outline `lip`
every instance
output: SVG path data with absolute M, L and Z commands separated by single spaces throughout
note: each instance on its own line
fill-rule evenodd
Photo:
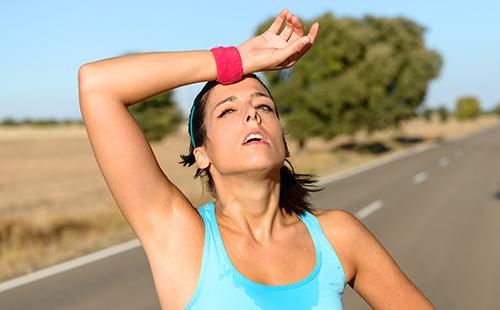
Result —
M 256 129 L 253 129 L 245 135 L 244 139 L 243 137 L 242 145 L 261 144 L 269 144 L 269 142 L 268 138 L 266 134 L 260 130 Z M 262 140 L 258 141 L 253 141 L 245 144 L 245 142 L 248 136 L 252 135 L 250 134 L 259 134 L 262 138 Z
M 268 143 L 261 140 L 259 141 L 254 141 L 244 144 L 244 146 L 255 145 L 260 144 L 264 144 L 262 145 L 268 144 Z

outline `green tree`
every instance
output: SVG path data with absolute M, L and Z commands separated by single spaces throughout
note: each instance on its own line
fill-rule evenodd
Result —
M 442 122 L 446 122 L 448 120 L 449 116 L 449 112 L 446 106 L 442 105 L 440 106 L 439 106 L 437 110 L 439 117 L 441 121 Z
M 129 106 L 129 110 L 137 121 L 149 141 L 158 141 L 175 130 L 182 121 L 183 121 L 184 117 L 181 111 L 172 99 L 172 92 L 165 92 L 136 104 Z
M 399 127 L 401 121 L 416 116 L 416 109 L 424 99 L 429 81 L 437 77 L 442 65 L 440 54 L 425 47 L 423 36 L 425 29 L 411 20 L 402 17 L 394 18 L 382 18 L 367 16 L 361 19 L 347 18 L 336 18 L 329 12 L 312 20 L 320 22 L 320 29 L 312 49 L 291 68 L 287 70 L 265 72 L 266 78 L 273 91 L 287 131 L 303 146 L 309 137 L 319 136 L 329 140 L 340 134 L 352 135 L 363 129 L 369 133 L 392 126 Z M 256 33 L 261 33 L 267 29 L 273 20 L 269 19 L 258 27 Z M 312 23 L 305 21 L 305 25 L 308 30 Z
M 455 117 L 459 120 L 465 120 L 474 119 L 478 117 L 480 113 L 480 104 L 479 100 L 475 97 L 471 96 L 463 96 L 458 99 L 456 103 Z

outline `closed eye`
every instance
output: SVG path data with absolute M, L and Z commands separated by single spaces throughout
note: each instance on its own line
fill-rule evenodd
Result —
M 273 109 L 269 106 L 265 104 L 263 104 L 258 107 L 266 107 L 269 111 L 273 111 Z
M 219 118 L 225 115 L 226 113 L 226 112 L 230 111 L 234 111 L 234 109 L 228 108 L 227 109 L 223 109 L 225 110 L 218 116 Z
M 219 118 L 224 116 L 227 112 L 231 111 L 235 111 L 235 110 L 231 108 L 227 108 L 225 109 L 224 109 L 222 113 L 218 116 Z M 270 112 L 274 111 L 273 110 L 270 106 L 265 104 L 262 104 L 257 107 L 259 108 L 264 107 Z

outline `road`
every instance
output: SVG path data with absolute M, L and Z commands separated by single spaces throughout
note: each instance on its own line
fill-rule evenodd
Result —
M 326 190 L 313 194 L 313 204 L 322 208 L 347 210 L 357 215 L 367 227 L 385 247 L 403 271 L 428 297 L 438 309 L 500 309 L 500 303 L 496 299 L 500 292 L 498 281 L 500 277 L 500 173 L 500 125 L 496 127 L 460 140 L 444 143 L 415 154 L 324 184 Z M 160 309 L 146 257 L 141 247 L 135 248 L 35 281 L 9 289 L 0 289 L 0 309 Z M 343 300 L 345 309 L 371 309 L 366 302 L 347 285 Z

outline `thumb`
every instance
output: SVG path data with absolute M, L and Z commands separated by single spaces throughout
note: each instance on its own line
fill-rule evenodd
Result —
M 281 49 L 279 54 L 280 58 L 285 59 L 287 59 L 293 55 L 300 53 L 303 48 L 311 41 L 309 36 L 305 36 L 301 38 L 296 40 L 291 44 L 285 48 Z

